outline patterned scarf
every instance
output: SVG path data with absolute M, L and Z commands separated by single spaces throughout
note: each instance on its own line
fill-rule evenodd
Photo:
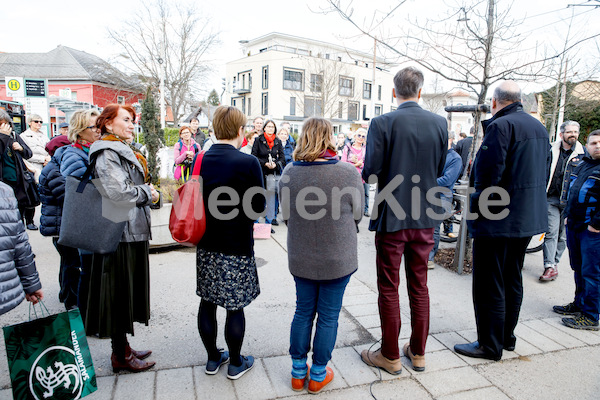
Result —
M 87 154 L 89 154 L 91 143 L 83 139 L 79 139 L 74 143 L 71 146 L 79 149 L 83 151 Z
M 329 148 L 327 148 L 319 157 L 319 158 L 323 158 L 327 160 L 337 160 L 339 159 L 337 153 L 333 150 Z
M 111 133 L 110 133 L 103 136 L 100 140 L 115 141 L 119 141 L 123 143 L 129 147 L 133 152 L 143 169 L 144 173 L 144 177 L 145 183 L 150 183 L 152 178 L 150 175 L 147 164 L 147 160 L 137 148 L 128 143 L 124 140 Z
M 272 149 L 274 145 L 274 141 L 276 136 L 274 133 L 270 135 L 265 132 L 264 135 L 265 138 L 270 149 Z

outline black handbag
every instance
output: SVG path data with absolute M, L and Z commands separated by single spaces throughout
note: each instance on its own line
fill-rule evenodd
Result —
M 37 207 L 41 202 L 39 192 L 38 185 L 35 181 L 34 174 L 28 170 L 24 170 L 23 175 L 25 192 L 26 194 L 26 200 L 23 204 L 27 207 Z
M 96 161 L 96 157 L 90 163 L 84 175 L 80 178 L 68 176 L 65 183 L 65 195 L 58 244 L 85 250 L 99 254 L 107 254 L 115 252 L 122 237 L 130 207 L 124 207 L 103 196 L 90 179 Z

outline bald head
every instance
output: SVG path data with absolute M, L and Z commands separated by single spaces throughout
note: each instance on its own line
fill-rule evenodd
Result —
M 492 113 L 493 115 L 500 110 L 505 107 L 513 103 L 521 101 L 521 90 L 517 84 L 513 81 L 503 81 L 495 90 L 492 99 Z

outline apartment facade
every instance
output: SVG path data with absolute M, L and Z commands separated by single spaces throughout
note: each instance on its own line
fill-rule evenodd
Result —
M 272 119 L 279 125 L 286 120 L 298 134 L 304 120 L 312 116 L 325 117 L 332 122 L 335 132 L 354 130 L 362 125 L 366 127 L 372 117 L 395 110 L 396 106 L 392 93 L 394 71 L 389 71 L 383 59 L 376 59 L 373 65 L 373 55 L 356 51 L 337 45 L 279 33 L 272 33 L 249 41 L 241 41 L 244 57 L 226 64 L 225 92 L 223 96 L 223 104 L 230 104 L 240 109 L 251 120 L 257 116 Z

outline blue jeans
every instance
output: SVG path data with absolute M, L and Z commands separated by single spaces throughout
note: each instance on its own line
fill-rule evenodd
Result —
M 276 195 L 278 183 L 280 176 L 272 174 L 265 177 L 266 183 L 266 210 L 265 223 L 271 223 L 271 221 L 275 220 L 277 214 L 276 209 Z
M 326 373 L 326 366 L 330 359 L 336 341 L 339 315 L 342 305 L 342 299 L 351 275 L 328 281 L 317 281 L 295 277 L 297 299 L 296 310 L 291 326 L 290 345 L 289 351 L 293 361 L 292 376 L 299 379 L 305 378 L 307 371 L 306 363 L 310 345 L 313 322 L 318 312 L 315 335 L 313 343 L 313 363 L 310 373 L 310 379 L 320 382 L 324 380 Z
M 566 237 L 564 220 L 562 211 L 560 207 L 560 199 L 557 197 L 547 197 L 548 213 L 548 229 L 544 239 L 543 246 L 544 268 L 552 267 L 552 266 L 556 267 L 566 247 Z
M 594 321 L 599 321 L 600 295 L 600 233 L 595 233 L 591 232 L 586 229 L 582 231 L 576 231 L 567 227 L 567 245 L 569 249 L 569 254 L 571 266 L 574 271 L 575 284 L 576 286 L 574 304 L 581 309 L 583 314 Z
M 439 247 L 440 237 L 440 226 L 443 221 L 438 224 L 435 227 L 433 235 L 434 242 L 434 246 L 429 254 L 428 260 L 433 261 Z M 442 203 L 442 207 L 446 210 L 451 211 L 452 209 L 452 200 L 447 198 L 442 197 L 441 199 Z M 452 232 L 452 225 L 450 222 L 450 229 L 446 231 L 446 225 L 444 222 L 445 233 Z

